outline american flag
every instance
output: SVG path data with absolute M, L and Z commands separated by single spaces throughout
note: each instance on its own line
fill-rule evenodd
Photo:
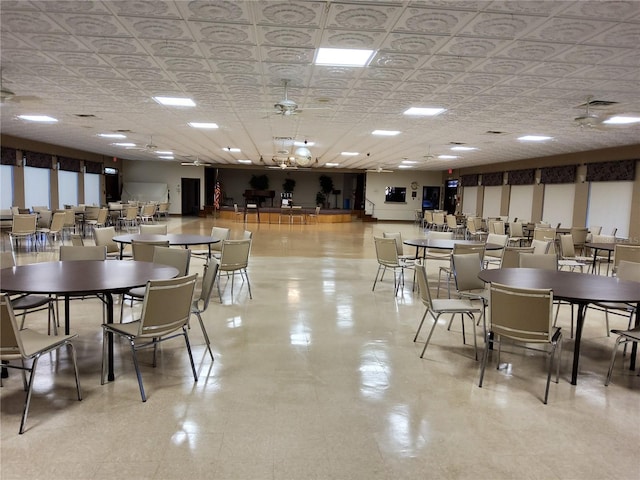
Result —
M 214 208 L 217 210 L 221 209 L 220 208 L 220 201 L 221 191 L 220 182 L 218 181 L 215 186 L 214 197 Z

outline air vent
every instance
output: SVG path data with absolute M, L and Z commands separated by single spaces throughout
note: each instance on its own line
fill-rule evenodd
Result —
M 578 106 L 580 107 L 593 106 L 597 107 L 598 106 L 609 106 L 617 104 L 618 102 L 613 101 L 595 100 L 591 100 Z
M 451 145 L 465 145 L 465 143 L 463 142 L 454 142 L 452 141 L 448 143 Z
M 486 134 L 495 135 L 502 135 L 506 134 L 506 132 L 498 131 L 494 131 L 490 130 L 485 132 Z
M 279 137 L 277 136 L 273 138 L 275 139 L 273 140 L 278 141 L 283 141 L 281 142 L 287 141 L 291 141 L 294 139 L 291 137 Z
M 116 132 L 121 133 L 131 133 L 131 130 L 129 129 L 117 129 Z
M 81 118 L 95 118 L 95 115 L 91 114 L 74 114 L 74 116 Z

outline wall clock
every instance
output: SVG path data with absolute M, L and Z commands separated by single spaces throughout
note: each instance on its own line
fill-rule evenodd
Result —
M 415 181 L 413 181 L 410 185 L 411 189 L 413 190 L 417 190 L 418 188 L 418 183 Z

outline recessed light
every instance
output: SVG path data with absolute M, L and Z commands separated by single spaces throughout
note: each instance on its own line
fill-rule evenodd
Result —
M 523 141 L 531 141 L 538 142 L 543 141 L 550 140 L 554 137 L 538 135 L 526 135 L 524 136 L 518 137 L 518 140 Z
M 453 151 L 470 151 L 477 150 L 477 148 L 475 147 L 457 146 L 455 146 L 450 149 Z
M 400 131 L 380 130 L 375 130 L 371 133 L 374 135 L 385 136 L 394 136 L 400 134 Z
M 454 155 L 439 155 L 438 158 L 441 159 L 455 159 L 459 158 L 458 156 Z
M 413 166 L 409 165 L 402 164 L 397 167 L 400 169 L 406 169 L 413 168 Z
M 152 97 L 155 101 L 163 105 L 168 106 L 182 106 L 193 107 L 197 104 L 190 98 L 170 97 L 166 97 L 156 96 Z
M 320 65 L 334 65 L 358 67 L 366 66 L 374 54 L 374 50 L 354 49 L 324 48 L 319 48 L 316 55 L 315 64 Z
M 113 145 L 121 147 L 134 147 L 137 145 L 134 143 L 129 142 L 126 142 L 122 143 L 113 143 Z
M 174 156 L 172 155 L 161 155 L 157 158 L 169 160 L 173 160 L 174 158 Z
M 229 147 L 225 147 L 222 149 L 228 152 L 237 153 L 242 151 L 238 148 Z
M 219 127 L 216 123 L 208 122 L 189 122 L 188 125 L 194 128 L 205 129 L 218 129 Z
M 412 165 L 417 163 L 416 161 L 408 160 L 402 160 L 402 164 Z
M 412 107 L 403 112 L 405 115 L 424 116 L 435 116 L 447 110 L 441 107 Z
M 613 116 L 602 122 L 605 124 L 614 125 L 622 125 L 636 123 L 640 122 L 640 117 L 624 116 Z
M 173 151 L 155 151 L 155 154 L 158 155 L 173 155 Z
M 37 122 L 54 123 L 59 121 L 55 118 L 49 116 L 43 115 L 19 115 L 18 118 L 28 121 Z
M 240 159 L 239 158 L 238 163 L 246 164 L 250 164 L 253 162 L 249 159 Z
M 102 133 L 97 135 L 98 136 L 103 138 L 107 138 L 122 139 L 126 138 L 126 135 L 122 134 L 114 133 Z
M 341 155 L 346 156 L 356 156 L 360 153 L 356 152 L 352 152 L 345 151 L 341 152 Z
M 324 166 L 331 167 L 338 166 L 341 164 L 337 163 L 329 162 L 324 164 L 326 165 Z

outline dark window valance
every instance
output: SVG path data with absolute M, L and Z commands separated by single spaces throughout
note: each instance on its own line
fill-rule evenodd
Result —
M 85 169 L 86 173 L 97 174 L 102 174 L 103 172 L 103 164 L 98 162 L 85 161 Z
M 79 172 L 81 171 L 81 160 L 72 158 L 64 157 L 58 157 L 59 166 L 60 170 Z
M 631 181 L 635 180 L 635 173 L 636 163 L 638 160 L 635 159 L 631 160 L 612 161 L 608 162 L 594 163 L 587 164 L 587 175 L 586 179 L 588 182 L 603 181 Z
M 25 151 L 24 153 L 25 161 L 25 165 L 30 167 L 43 168 L 52 168 L 52 155 L 37 152 L 33 152 Z
M 526 169 L 522 170 L 508 171 L 508 185 L 530 185 L 535 183 L 535 169 Z
M 541 183 L 546 184 L 575 183 L 577 167 L 576 165 L 567 165 L 565 166 L 561 166 L 542 168 L 541 171 Z
M 1 147 L 1 160 L 0 164 L 5 165 L 11 165 L 16 166 L 16 157 L 17 153 L 15 148 Z
M 478 174 L 472 174 L 470 175 L 462 175 L 461 178 L 461 186 L 464 187 L 478 186 L 478 182 L 479 176 Z
M 504 174 L 503 172 L 495 172 L 489 173 L 482 174 L 482 185 L 487 186 L 498 186 L 503 184 L 503 180 Z

